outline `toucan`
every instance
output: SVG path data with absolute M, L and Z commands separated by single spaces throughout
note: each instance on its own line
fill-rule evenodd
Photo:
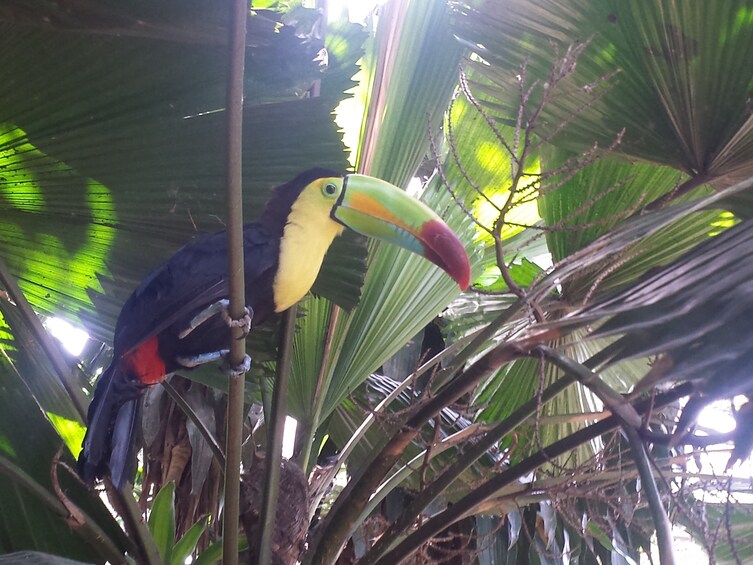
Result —
M 218 232 L 196 238 L 175 253 L 140 284 L 123 306 L 115 326 L 112 361 L 99 379 L 88 411 L 88 426 L 78 461 L 80 474 L 88 484 L 107 476 L 120 491 L 136 472 L 136 440 L 140 426 L 140 399 L 147 388 L 163 381 L 167 375 L 217 357 L 230 343 L 229 323 L 220 315 L 212 315 L 213 307 L 228 296 L 226 232 Z M 245 303 L 255 325 L 295 304 L 311 289 L 326 253 L 335 238 L 347 228 L 386 241 L 422 255 L 448 273 L 464 291 L 469 286 L 470 264 L 464 247 L 452 230 L 427 206 L 385 181 L 361 174 L 342 175 L 326 169 L 311 169 L 275 189 L 257 222 L 244 225 L 243 238 L 245 261 Z

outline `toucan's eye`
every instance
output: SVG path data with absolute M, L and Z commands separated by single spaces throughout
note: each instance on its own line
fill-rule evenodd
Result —
M 337 186 L 331 183 L 328 183 L 324 185 L 323 190 L 325 194 L 329 196 L 334 196 L 337 192 Z

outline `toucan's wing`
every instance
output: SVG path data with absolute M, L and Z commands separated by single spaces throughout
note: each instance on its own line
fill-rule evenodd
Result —
M 127 352 L 176 323 L 186 324 L 197 312 L 220 299 L 228 297 L 227 264 L 227 234 L 223 231 L 199 237 L 183 247 L 141 283 L 123 307 L 116 326 L 114 344 L 116 355 Z M 270 278 L 266 276 L 276 268 L 279 242 L 260 224 L 248 224 L 244 230 L 245 275 L 247 288 L 252 287 L 255 281 Z

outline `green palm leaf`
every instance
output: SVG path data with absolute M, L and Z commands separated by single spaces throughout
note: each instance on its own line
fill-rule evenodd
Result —
M 35 308 L 48 314 L 64 311 L 82 318 L 93 335 L 108 341 L 120 304 L 146 273 L 197 232 L 223 228 L 223 120 L 224 48 L 210 43 L 181 43 L 155 38 L 114 37 L 106 34 L 73 34 L 15 24 L 4 24 L 3 41 L 9 63 L 1 69 L 6 120 L 0 128 L 0 199 L 4 210 L 0 254 L 5 258 Z M 250 70 L 246 98 L 250 108 L 244 125 L 249 141 L 245 154 L 246 204 L 249 219 L 256 216 L 270 188 L 311 166 L 345 168 L 344 149 L 329 114 L 350 81 L 343 73 L 354 61 L 333 62 L 332 76 L 321 75 L 300 40 L 286 27 L 279 34 L 275 22 L 256 16 L 254 44 L 248 50 Z M 347 306 L 352 306 L 361 275 L 345 277 L 338 273 L 324 278 L 319 290 Z M 318 99 L 282 101 L 303 93 L 295 81 L 309 84 L 319 75 L 328 85 L 327 95 Z M 269 68 L 271 53 L 286 60 L 286 71 L 267 81 L 259 68 Z M 196 4 L 195 11 L 177 10 L 187 19 L 203 20 L 210 4 Z M 100 15 L 82 10 L 76 17 Z M 215 15 L 201 25 L 209 26 L 220 16 Z M 140 18 L 137 7 L 131 17 Z
M 377 35 L 364 61 L 368 89 L 367 110 L 358 151 L 358 169 L 404 186 L 416 171 L 429 148 L 429 135 L 440 123 L 454 86 L 461 49 L 453 40 L 448 27 L 448 12 L 441 2 L 394 2 L 386 6 L 380 16 Z M 331 333 L 331 352 L 318 382 L 320 364 L 308 365 L 321 359 L 322 342 L 331 314 L 328 305 L 318 304 L 313 307 L 317 321 L 303 327 L 296 337 L 297 352 L 293 366 L 293 380 L 302 388 L 298 393 L 300 401 L 296 415 L 307 429 L 315 430 L 347 395 L 440 311 L 458 292 L 456 285 L 424 259 L 391 247 L 371 244 L 368 262 L 369 267 L 361 301 L 351 315 L 341 311 Z M 426 191 L 424 200 L 443 215 L 449 225 L 464 234 L 468 221 L 463 212 L 454 207 L 448 194 L 435 186 Z M 384 57 L 388 43 L 391 47 L 388 56 Z
M 747 107 L 753 71 L 739 66 L 739 55 L 753 48 L 753 13 L 748 2 L 729 2 L 704 5 L 688 0 L 680 1 L 600 2 L 538 0 L 534 2 L 515 1 L 506 3 L 485 2 L 475 9 L 464 10 L 458 21 L 458 33 L 470 43 L 483 46 L 479 54 L 493 66 L 490 70 L 476 64 L 476 70 L 515 94 L 514 75 L 526 58 L 530 74 L 543 80 L 553 49 L 563 53 L 569 45 L 587 40 L 591 43 L 579 60 L 571 84 L 574 96 L 555 100 L 548 112 L 550 131 L 588 99 L 589 90 L 582 85 L 594 85 L 602 77 L 618 72 L 610 91 L 599 102 L 586 108 L 568 131 L 554 138 L 555 143 L 578 151 L 596 142 L 607 147 L 616 132 L 626 129 L 620 153 L 680 169 L 695 177 L 723 182 L 723 177 L 743 178 L 750 174 L 753 157 L 753 125 Z
M 127 546 L 121 530 L 97 495 L 88 491 L 61 466 L 55 468 L 67 497 L 87 515 L 93 526 L 103 529 L 98 539 L 73 535 L 67 521 L 68 513 L 55 496 L 50 476 L 55 454 L 67 443 L 69 447 L 81 441 L 82 430 L 66 392 L 62 390 L 36 347 L 27 347 L 29 331 L 12 307 L 3 307 L 4 315 L 11 320 L 14 335 L 20 336 L 12 349 L 0 358 L 0 388 L 2 392 L 2 407 L 0 414 L 0 472 L 5 477 L 0 483 L 0 498 L 3 502 L 3 511 L 0 515 L 0 553 L 32 549 L 66 556 L 84 561 L 101 560 L 103 555 L 112 558 L 113 553 L 124 553 Z M 73 459 L 67 449 L 61 452 L 61 462 L 73 467 Z M 87 533 L 86 529 L 78 528 L 79 532 Z

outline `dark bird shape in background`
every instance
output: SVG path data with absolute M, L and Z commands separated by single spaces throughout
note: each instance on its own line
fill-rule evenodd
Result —
M 657 385 L 668 386 L 681 382 L 691 382 L 696 392 L 684 409 L 675 432 L 676 440 L 681 438 L 693 424 L 700 409 L 713 400 L 741 395 L 753 397 L 753 220 L 746 220 L 705 241 L 666 266 L 650 271 L 636 283 L 606 299 L 562 320 L 561 326 L 589 324 L 605 318 L 609 318 L 593 332 L 592 336 L 621 336 L 590 360 L 587 364 L 598 369 L 626 359 L 658 355 L 645 377 L 635 385 L 631 398 L 641 394 Z M 740 438 L 749 433 L 743 428 Z M 741 458 L 737 448 L 734 457 Z
M 212 316 L 185 335 L 197 315 L 228 296 L 226 232 L 219 232 L 197 238 L 178 251 L 140 284 L 123 307 L 115 327 L 112 362 L 98 381 L 88 414 L 88 427 L 79 458 L 79 471 L 87 483 L 109 475 L 114 485 L 121 490 L 136 472 L 136 436 L 140 425 L 141 396 L 147 387 L 162 382 L 167 375 L 215 357 L 229 345 L 230 329 L 221 315 Z M 258 221 L 244 226 L 245 280 L 245 300 L 256 325 L 276 312 L 282 312 L 303 298 L 315 281 L 323 259 L 333 240 L 347 227 L 362 234 L 385 240 L 420 254 L 447 272 L 463 290 L 469 286 L 470 266 L 465 249 L 453 232 L 432 210 L 393 185 L 365 175 L 354 174 L 343 176 L 330 170 L 312 169 L 274 190 Z

